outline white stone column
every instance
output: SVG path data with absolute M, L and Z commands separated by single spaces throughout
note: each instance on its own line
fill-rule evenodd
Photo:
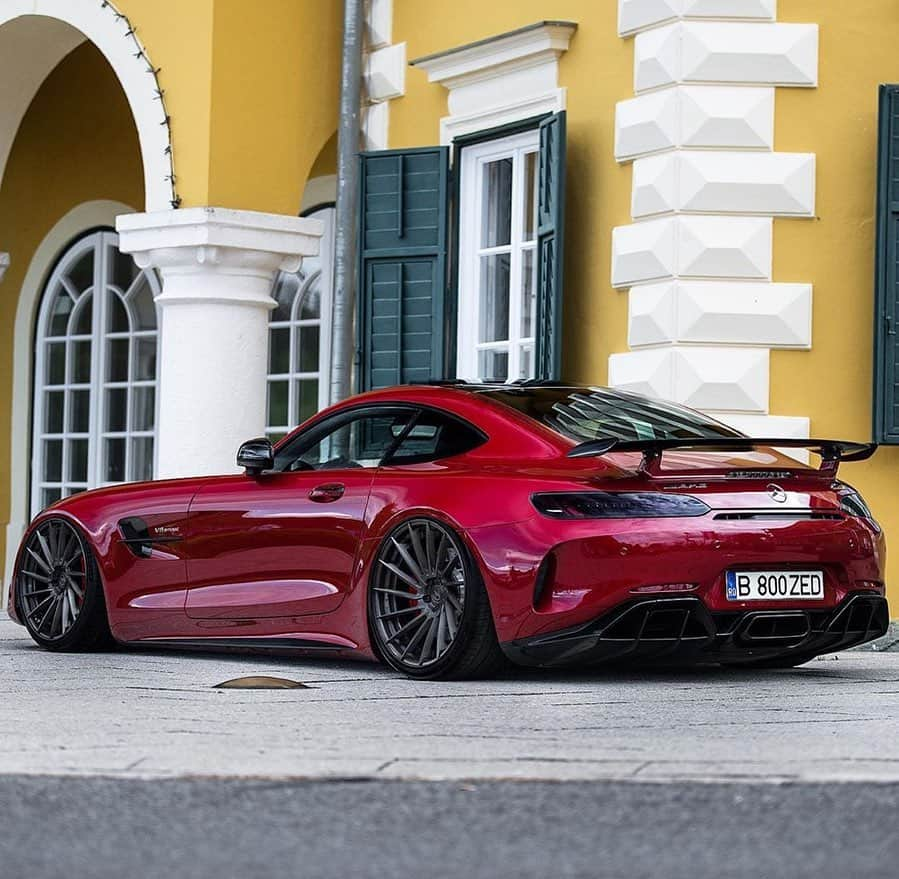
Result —
M 265 425 L 266 389 L 269 311 L 276 305 L 270 294 L 278 271 L 297 271 L 304 256 L 317 255 L 321 226 L 317 220 L 219 208 L 205 207 L 121 216 L 116 219 L 121 251 L 132 254 L 139 267 L 159 270 L 163 289 L 157 300 L 161 312 L 156 478 L 236 472 L 235 457 L 240 442 L 261 434 Z
M 0 282 L 2 282 L 3 278 L 8 267 L 10 261 L 8 253 L 0 252 Z

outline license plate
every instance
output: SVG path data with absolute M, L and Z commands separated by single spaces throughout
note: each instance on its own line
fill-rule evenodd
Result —
M 822 599 L 824 595 L 824 577 L 822 571 L 766 571 L 758 572 L 726 571 L 726 598 L 732 601 L 773 600 L 807 600 Z

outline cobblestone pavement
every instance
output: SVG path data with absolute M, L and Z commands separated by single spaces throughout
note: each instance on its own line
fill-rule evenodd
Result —
M 818 660 L 794 671 L 740 672 L 711 668 L 698 670 L 522 674 L 491 682 L 414 683 L 376 665 L 244 656 L 122 651 L 103 654 L 59 655 L 36 650 L 23 630 L 4 618 L 0 620 L 0 773 L 98 775 L 128 778 L 227 777 L 282 779 L 452 779 L 779 781 L 899 781 L 899 653 L 850 652 Z M 302 681 L 308 689 L 251 691 L 212 689 L 215 684 L 244 674 L 272 674 Z

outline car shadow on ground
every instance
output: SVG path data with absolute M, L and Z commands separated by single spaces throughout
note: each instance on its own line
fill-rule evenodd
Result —
M 722 684 L 771 679 L 823 677 L 832 679 L 846 677 L 871 677 L 870 663 L 861 666 L 840 661 L 843 654 L 821 656 L 797 668 L 771 669 L 728 667 L 715 664 L 686 665 L 642 664 L 614 664 L 588 667 L 538 668 L 511 666 L 497 676 L 477 681 L 481 685 L 519 683 L 566 685 L 626 684 L 637 685 L 717 683 Z M 159 647 L 153 648 L 120 645 L 111 649 L 81 656 L 117 656 L 132 658 L 211 660 L 251 675 L 263 667 L 270 673 L 300 680 L 313 675 L 317 678 L 370 678 L 374 680 L 405 679 L 404 675 L 382 664 L 366 660 L 327 659 L 293 654 L 282 651 L 270 651 L 229 649 L 215 650 Z M 0 641 L 4 651 L 40 651 L 36 645 L 26 638 Z M 447 682 L 418 681 L 422 684 Z M 70 654 L 56 654 L 61 658 Z

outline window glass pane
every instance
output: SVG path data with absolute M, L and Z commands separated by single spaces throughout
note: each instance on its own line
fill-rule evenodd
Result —
M 41 503 L 42 509 L 47 507 L 61 499 L 61 489 L 57 488 L 45 488 L 41 494 Z
M 393 443 L 408 420 L 408 415 L 384 415 L 358 418 L 332 431 L 306 450 L 300 457 L 306 466 L 319 470 L 338 469 L 346 467 L 376 467 L 389 446 Z
M 535 249 L 522 250 L 522 273 L 521 302 L 520 306 L 521 314 L 521 324 L 520 333 L 522 338 L 529 338 L 533 336 L 536 316 L 536 272 Z
M 480 258 L 480 312 L 478 341 L 482 342 L 501 341 L 509 338 L 510 254 L 496 254 Z
M 411 412 L 358 416 L 348 423 L 341 417 L 336 417 L 305 432 L 279 451 L 275 463 L 275 469 L 281 471 L 312 469 L 318 470 L 377 466 L 387 449 L 398 437 L 411 416 Z
M 269 374 L 285 374 L 289 372 L 290 350 L 290 331 L 288 327 L 271 329 L 269 336 Z
M 138 381 L 156 380 L 157 337 L 140 337 L 134 340 L 134 379 Z
M 126 308 L 122 300 L 117 294 L 110 292 L 108 299 L 107 331 L 112 333 L 127 332 L 131 329 Z
M 132 439 L 132 456 L 131 465 L 132 471 L 131 478 L 136 481 L 150 481 L 153 476 L 153 450 L 154 442 L 152 437 L 137 437 Z
M 113 243 L 108 249 L 111 265 L 111 276 L 109 280 L 121 290 L 123 294 L 127 292 L 140 272 L 131 255 L 123 253 Z
M 66 292 L 60 291 L 54 302 L 51 314 L 48 336 L 64 336 L 67 332 L 69 317 L 73 308 L 73 301 Z
M 302 379 L 295 383 L 297 402 L 296 410 L 298 414 L 297 423 L 301 423 L 313 415 L 318 409 L 318 403 L 319 383 L 317 379 Z
M 65 362 L 66 342 L 47 343 L 47 384 L 54 385 L 65 384 Z
M 146 275 L 143 275 L 128 300 L 135 326 L 135 330 L 157 330 L 157 325 L 156 309 L 152 289 Z
M 128 364 L 129 342 L 127 338 L 108 340 L 107 345 L 107 381 L 114 382 L 126 382 L 128 378 Z
M 79 483 L 86 483 L 88 478 L 88 453 L 89 443 L 87 439 L 68 440 L 68 481 Z
M 288 415 L 288 391 L 289 383 L 285 381 L 271 381 L 268 387 L 268 424 L 274 427 L 280 427 L 289 426 Z
M 524 345 L 521 349 L 519 360 L 519 374 L 518 378 L 524 379 L 533 378 L 534 374 L 533 347 L 529 345 Z
M 103 437 L 103 433 L 153 432 L 155 422 L 157 347 L 153 275 L 139 270 L 129 255 L 119 254 L 114 233 L 104 231 L 92 233 L 61 257 L 59 272 L 64 281 L 45 293 L 48 302 L 38 329 L 37 343 L 42 361 L 42 386 L 35 388 L 35 432 L 39 445 L 39 465 L 33 475 L 33 514 L 39 510 L 48 483 L 63 482 L 62 494 L 103 483 L 152 475 L 153 437 Z M 95 282 L 103 297 L 104 322 L 94 327 L 93 294 Z M 102 419 L 93 418 L 97 406 L 101 406 Z M 41 435 L 60 436 L 52 440 L 41 440 Z M 95 368 L 99 361 L 104 365 L 99 374 Z M 141 385 L 127 387 L 129 379 Z M 63 342 L 48 341 L 53 338 L 68 339 Z M 111 384 L 127 385 L 114 389 Z M 143 335 L 134 338 L 136 329 Z
M 44 440 L 44 472 L 45 480 L 49 482 L 61 482 L 62 478 L 62 462 L 63 440 Z
M 85 293 L 79 300 L 73 314 L 70 329 L 71 334 L 76 335 L 90 335 L 92 331 L 92 309 L 93 297 L 92 293 Z
M 272 294 L 277 306 L 270 314 L 270 321 L 275 322 L 285 322 L 290 320 L 293 301 L 300 281 L 296 275 L 282 272 L 279 276 Z
M 298 349 L 297 353 L 298 359 L 297 372 L 317 372 L 319 368 L 319 339 L 320 331 L 318 326 L 303 326 L 298 329 Z
M 106 393 L 106 431 L 113 432 L 122 432 L 126 430 L 127 399 L 127 389 L 123 388 L 117 388 L 113 389 L 108 389 Z
M 440 414 L 425 411 L 420 414 L 415 425 L 391 457 L 389 463 L 394 464 L 420 463 L 437 460 L 469 451 L 482 443 L 484 439 L 477 430 L 463 422 Z
M 523 239 L 527 241 L 535 239 L 537 224 L 537 194 L 538 152 L 531 152 L 524 155 L 524 197 L 522 205 L 522 219 Z
M 125 480 L 125 468 L 126 440 L 122 438 L 107 438 L 104 442 L 105 448 L 104 463 L 104 481 L 111 482 L 120 482 Z
M 307 282 L 303 290 L 303 297 L 297 318 L 303 320 L 319 319 L 321 315 L 321 292 L 320 288 L 321 280 L 321 272 L 319 271 Z
M 479 365 L 479 377 L 483 380 L 488 380 L 505 381 L 509 378 L 508 373 L 508 352 L 501 350 L 488 350 L 484 351 L 480 351 L 478 359 Z
M 76 291 L 82 292 L 93 285 L 94 277 L 94 249 L 89 249 L 67 270 L 66 275 Z
M 485 163 L 483 167 L 483 191 L 481 231 L 481 247 L 492 247 L 510 244 L 511 238 L 511 209 L 513 166 L 513 161 L 511 157 Z
M 743 436 L 735 430 L 703 414 L 672 403 L 656 400 L 648 401 L 643 397 L 625 391 L 606 388 L 543 388 L 487 391 L 484 396 L 515 409 L 575 441 L 603 438 L 640 440 L 652 437 L 659 439 L 687 439 Z
M 63 428 L 65 391 L 47 391 L 45 395 L 44 432 L 49 433 L 63 433 Z
M 70 408 L 69 413 L 70 431 L 74 433 L 88 433 L 90 428 L 90 391 L 86 389 L 70 392 L 69 404 Z
M 132 431 L 152 431 L 155 421 L 155 387 L 137 387 L 132 389 Z
M 91 378 L 91 341 L 89 340 L 70 342 L 71 350 L 71 371 L 70 382 L 78 384 L 85 383 L 89 383 Z

